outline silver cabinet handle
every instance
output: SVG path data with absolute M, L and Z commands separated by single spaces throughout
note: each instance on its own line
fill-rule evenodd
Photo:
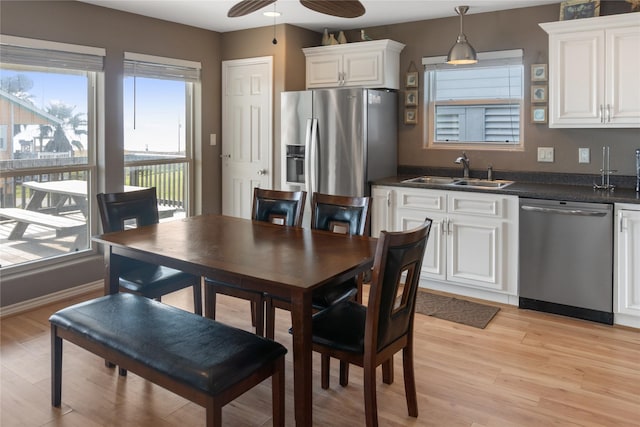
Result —
M 229 154 L 222 154 L 221 153 L 220 158 L 231 158 L 231 155 Z
M 606 107 L 607 113 L 607 122 L 611 123 L 611 105 L 609 104 L 608 103 Z
M 604 123 L 605 121 L 604 109 L 604 105 L 602 103 L 600 106 L 600 115 L 601 123 Z

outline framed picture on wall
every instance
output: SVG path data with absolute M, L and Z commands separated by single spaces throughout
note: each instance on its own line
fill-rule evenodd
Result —
M 532 106 L 531 113 L 531 117 L 532 123 L 538 124 L 547 122 L 547 107 L 545 106 Z
M 415 108 L 407 108 L 405 111 L 404 123 L 407 124 L 417 124 L 417 109 Z
M 531 67 L 531 81 L 536 82 L 541 81 L 539 82 L 546 81 L 547 81 L 547 64 L 532 64 Z
M 416 71 L 414 72 L 407 72 L 406 76 L 406 80 L 405 84 L 406 88 L 417 88 L 418 86 L 418 72 Z
M 405 94 L 405 106 L 417 106 L 418 104 L 418 91 L 416 90 L 407 90 Z
M 547 102 L 547 85 L 532 85 L 531 88 L 531 102 L 534 103 Z

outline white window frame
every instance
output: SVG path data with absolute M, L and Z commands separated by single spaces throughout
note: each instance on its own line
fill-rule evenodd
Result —
M 90 70 L 87 75 L 89 88 L 88 94 L 87 117 L 88 126 L 87 163 L 77 165 L 29 168 L 18 168 L 6 171 L 1 171 L 1 178 L 12 178 L 23 176 L 82 171 L 86 172 L 88 185 L 87 204 L 88 215 L 87 222 L 87 235 L 92 236 L 97 230 L 96 209 L 94 205 L 95 196 L 97 192 L 97 176 L 96 155 L 98 148 L 102 143 L 100 130 L 102 125 L 98 113 L 99 108 L 98 103 L 103 103 L 104 87 L 104 59 L 106 55 L 106 49 L 102 48 L 12 36 L 1 34 L 0 39 L 0 44 L 10 47 L 33 49 L 33 63 L 28 59 L 29 55 L 23 56 L 19 62 L 6 62 L 20 64 L 28 68 L 47 67 L 54 69 L 62 69 L 67 68 L 77 70 L 86 69 Z M 89 239 L 87 249 L 74 251 L 59 256 L 45 257 L 34 260 L 2 267 L 2 274 L 6 275 L 17 274 L 33 270 L 34 266 L 43 267 L 58 264 L 73 259 L 81 258 L 96 252 L 93 242 Z M 95 61 L 86 68 L 82 67 L 83 57 L 90 61 Z M 96 67 L 100 67 L 100 71 L 96 71 Z
M 434 83 L 430 71 L 438 69 L 449 69 L 477 67 L 479 64 L 463 65 L 454 65 L 446 64 L 446 56 L 423 57 L 425 89 L 424 94 L 424 103 L 426 107 L 423 114 L 425 122 L 423 139 L 425 148 L 451 150 L 484 150 L 507 151 L 524 151 L 524 125 L 525 121 L 524 100 L 524 72 L 522 76 L 522 93 L 518 102 L 514 103 L 512 99 L 470 100 L 462 102 L 456 101 L 447 102 L 439 101 L 437 105 L 458 105 L 462 106 L 481 105 L 491 105 L 511 104 L 518 105 L 520 110 L 519 129 L 519 143 L 495 143 L 483 141 L 471 142 L 445 142 L 435 141 L 435 103 L 431 98 Z M 486 52 L 478 52 L 478 63 L 484 66 L 494 66 L 519 64 L 523 66 L 523 49 Z
M 201 117 L 201 110 L 199 102 L 201 98 L 201 62 L 130 52 L 124 52 L 124 78 L 137 76 L 150 78 L 178 80 L 193 84 L 187 86 L 187 95 L 186 118 L 192 119 L 185 122 L 185 156 L 159 160 L 125 162 L 123 169 L 141 167 L 141 168 L 164 164 L 184 164 L 186 168 L 185 175 L 185 194 L 187 198 L 184 208 L 186 215 L 190 216 L 194 212 L 195 200 L 194 148 L 196 144 L 196 129 Z

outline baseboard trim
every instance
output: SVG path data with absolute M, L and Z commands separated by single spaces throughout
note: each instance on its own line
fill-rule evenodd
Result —
M 94 291 L 103 289 L 105 283 L 101 280 L 67 289 L 42 296 L 0 308 L 0 319 L 9 316 L 15 315 L 53 303 L 79 296 Z

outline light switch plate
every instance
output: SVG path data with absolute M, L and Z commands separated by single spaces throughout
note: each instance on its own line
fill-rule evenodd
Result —
M 588 148 L 579 148 L 579 163 L 590 163 L 590 149 Z
M 554 160 L 554 148 L 552 147 L 538 147 L 537 156 L 538 163 L 539 162 L 553 162 Z
M 212 146 L 216 146 L 217 142 L 217 135 L 215 134 L 210 134 L 210 145 Z

